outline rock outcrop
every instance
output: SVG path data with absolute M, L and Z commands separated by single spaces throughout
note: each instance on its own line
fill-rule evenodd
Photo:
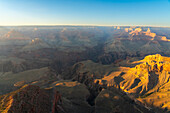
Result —
M 62 104 L 60 103 L 61 99 L 61 95 L 57 92 L 58 93 L 54 93 L 54 100 L 52 100 L 51 95 L 53 96 L 53 95 L 52 91 L 44 90 L 46 89 L 41 89 L 41 88 L 37 86 L 30 85 L 28 86 L 24 86 L 20 89 L 14 92 L 1 96 L 0 99 L 1 104 L 0 105 L 0 112 L 5 113 L 25 113 L 23 112 L 32 113 L 47 113 L 51 111 L 53 112 L 51 113 L 58 113 L 58 110 L 59 112 L 61 108 L 58 107 L 58 104 Z M 53 105 L 52 102 L 53 101 Z
M 170 41 L 169 39 L 168 39 L 164 36 L 160 36 L 155 33 L 151 32 L 150 28 L 149 27 L 147 31 L 143 31 L 141 28 L 137 28 L 134 30 L 129 29 L 131 30 L 128 29 L 130 28 L 126 28 L 125 30 L 127 33 L 128 31 L 131 36 L 132 34 L 132 37 L 138 35 L 143 36 L 141 37 L 146 37 L 146 36 L 151 38 L 148 38 L 148 40 L 152 40 L 165 41 Z
M 133 62 L 139 64 L 132 68 L 130 69 L 122 75 L 116 76 L 118 77 L 114 77 L 114 82 L 119 84 L 119 88 L 121 89 L 128 94 L 133 95 L 133 96 L 138 98 L 144 105 L 145 103 L 147 107 L 148 106 L 152 107 L 156 111 L 163 112 L 159 109 L 163 109 L 164 112 L 170 110 L 169 102 L 170 80 L 169 82 L 170 76 L 170 58 L 168 57 L 164 57 L 159 54 L 155 54 L 157 55 L 151 55 L 147 56 L 142 60 Z M 120 79 L 115 79 L 117 78 L 121 78 L 122 79 L 120 82 Z
M 128 32 L 133 31 L 133 28 L 125 28 L 125 32 Z
M 126 74 L 122 76 L 125 80 L 120 83 L 120 85 L 122 88 L 124 90 L 129 93 L 133 93 L 137 94 L 142 95 L 148 92 L 155 91 L 156 91 L 160 88 L 159 87 L 167 83 L 170 75 L 168 74 L 170 71 L 168 67 L 170 66 L 170 59 L 166 57 L 162 57 L 161 55 L 157 54 L 158 55 L 153 55 L 147 56 L 142 60 L 140 61 L 141 63 L 128 71 L 127 74 Z
M 139 35 L 139 34 L 142 30 L 142 28 L 136 28 L 135 30 L 130 32 L 129 34 L 134 35 Z

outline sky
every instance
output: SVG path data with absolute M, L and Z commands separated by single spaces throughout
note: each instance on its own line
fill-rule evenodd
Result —
M 99 25 L 110 26 L 114 25 L 127 26 L 131 25 L 154 26 L 166 26 L 170 27 L 170 0 L 0 0 L 0 26 L 11 25 Z

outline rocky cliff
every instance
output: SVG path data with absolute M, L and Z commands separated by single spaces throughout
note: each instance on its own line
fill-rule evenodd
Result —
M 59 106 L 61 99 L 61 97 L 59 93 L 54 93 L 50 90 L 41 89 L 40 87 L 31 85 L 27 86 L 28 85 L 24 86 L 20 89 L 18 90 L 2 96 L 0 98 L 1 105 L 0 103 L 0 112 L 5 113 L 25 113 L 23 112 L 32 113 L 47 113 L 51 111 L 53 112 L 51 113 L 59 113 L 57 112 L 61 109 L 57 106 Z M 52 97 L 54 96 L 55 98 L 53 99 Z
M 143 103 L 146 107 L 150 107 L 154 109 L 156 113 L 156 111 L 163 112 L 168 112 L 170 109 L 169 102 L 170 80 L 169 82 L 170 76 L 170 58 L 168 57 L 164 57 L 159 54 L 155 54 L 157 55 L 151 55 L 147 56 L 142 60 L 133 62 L 130 64 L 138 64 L 134 67 L 129 69 L 130 70 L 125 70 L 120 73 L 120 75 L 116 76 L 110 75 L 107 77 L 102 78 L 102 80 L 107 80 L 108 86 L 116 86 L 117 88 L 122 90 L 134 98 L 136 98 Z M 111 79 L 106 79 L 108 78 L 113 78 Z

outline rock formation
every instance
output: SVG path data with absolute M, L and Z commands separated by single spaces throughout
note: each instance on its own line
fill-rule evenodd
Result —
M 136 28 L 135 30 L 130 32 L 129 34 L 134 35 L 139 35 L 139 34 L 142 30 L 142 28 Z
M 169 39 L 168 39 L 164 36 L 159 36 L 155 34 L 157 33 L 152 33 L 149 27 L 148 30 L 145 32 L 144 30 L 143 32 L 141 28 L 136 28 L 133 32 L 133 30 L 129 30 L 129 28 L 125 28 L 125 32 L 129 32 L 130 36 L 131 34 L 132 36 L 132 37 L 136 35 L 140 35 L 144 37 L 145 36 L 152 37 L 150 39 L 148 38 L 150 40 L 155 40 L 166 41 L 170 41 Z M 132 31 L 130 32 L 128 31 Z
M 156 36 L 156 33 L 151 33 L 150 29 L 148 28 L 149 29 L 145 32 L 143 33 L 147 36 L 149 36 L 153 38 Z M 152 40 L 153 40 L 153 39 L 152 38 Z
M 9 113 L 13 113 L 11 112 L 17 113 L 21 113 L 25 112 L 30 113 L 47 113 L 51 111 L 52 111 L 52 104 L 50 99 L 51 99 L 49 92 L 43 89 L 41 89 L 37 86 L 29 85 L 30 86 L 25 86 L 20 89 L 16 91 L 3 96 L 1 96 L 0 101 L 1 102 L 0 106 L 0 112 Z M 61 98 L 59 93 L 55 93 L 55 95 L 54 95 L 56 99 L 53 100 L 53 103 L 55 103 L 53 107 L 57 107 L 58 102 L 60 98 Z M 57 111 L 54 112 L 57 113 Z
M 147 56 L 142 60 L 135 63 L 140 63 L 133 68 L 132 68 L 124 74 L 122 76 L 118 76 L 121 77 L 123 81 L 122 80 L 119 84 L 121 89 L 129 94 L 130 94 L 136 97 L 140 97 L 139 100 L 144 103 L 151 107 L 155 108 L 155 110 L 159 108 L 166 109 L 170 110 L 169 101 L 168 101 L 170 96 L 165 94 L 169 93 L 170 83 L 169 81 L 170 77 L 170 58 L 168 57 L 164 57 L 158 54 L 154 55 L 151 55 Z M 165 98 L 166 98 L 166 100 L 162 99 Z
M 131 28 L 125 28 L 125 32 L 129 32 L 134 30 Z

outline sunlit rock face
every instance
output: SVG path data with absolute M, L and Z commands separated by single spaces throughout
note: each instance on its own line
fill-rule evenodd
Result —
M 151 32 L 149 27 L 147 31 L 149 34 Z
M 119 25 L 117 28 L 118 29 L 120 29 Z
M 119 31 L 120 27 L 121 26 L 114 26 L 114 29 L 118 29 Z
M 170 80 L 169 82 L 170 76 L 170 58 L 168 57 L 164 57 L 158 54 L 154 55 L 152 55 L 146 56 L 143 60 L 135 62 L 136 63 L 140 63 L 133 68 L 132 68 L 127 72 L 123 75 L 121 76 L 123 80 L 124 81 L 120 82 L 120 88 L 124 91 L 135 96 L 140 97 L 139 100 L 144 103 L 145 103 L 149 106 L 156 107 L 164 109 L 170 109 L 169 102 L 169 96 L 170 95 L 166 95 L 167 93 L 169 94 L 170 88 Z
M 134 30 L 131 28 L 125 28 L 125 32 L 129 32 Z
M 162 41 L 166 41 L 169 42 L 170 40 L 166 38 L 168 37 L 164 36 L 158 36 L 158 38 L 157 39 Z
M 141 32 L 142 30 L 142 28 L 136 28 L 135 31 L 137 32 Z
M 158 55 L 152 55 L 146 56 L 143 60 L 139 61 L 140 64 L 135 66 L 135 68 L 130 69 L 127 73 L 127 75 L 124 75 L 124 79 L 126 80 L 121 83 L 121 88 L 122 86 L 124 91 L 125 90 L 130 93 L 132 93 L 141 94 L 141 95 L 151 91 L 151 90 L 155 90 L 154 91 L 158 89 L 158 87 L 166 83 L 168 83 L 168 80 L 170 75 L 168 74 L 170 71 L 170 69 L 167 67 L 170 67 L 170 58 L 164 57 L 160 56 L 162 55 L 156 54 Z
M 167 41 L 167 39 L 164 35 L 163 37 L 162 35 L 161 40 Z
M 155 34 L 157 33 L 152 33 L 149 28 L 148 28 L 147 32 L 144 32 L 145 34 L 146 35 L 154 38 L 151 40 L 155 39 L 154 40 L 166 41 L 170 41 L 170 40 L 168 40 L 166 36 L 159 36 Z
M 136 29 L 130 32 L 129 34 L 132 35 L 139 35 L 142 30 L 142 28 L 136 28 Z
M 146 56 L 144 59 L 138 61 L 134 61 L 129 64 L 134 65 L 132 68 L 126 67 L 119 67 L 117 71 L 114 72 L 109 75 L 105 76 L 101 79 L 95 79 L 102 85 L 107 85 L 107 87 L 113 87 L 113 86 L 125 92 L 132 97 L 144 104 L 146 108 L 150 109 L 152 108 L 157 112 L 163 112 L 160 110 L 167 111 L 165 110 L 170 110 L 169 101 L 170 103 L 170 80 L 169 82 L 170 76 L 170 57 L 165 57 L 160 55 L 160 54 L 156 54 L 154 55 L 150 55 Z M 108 98 L 110 97 L 107 95 L 102 95 Z M 124 62 L 122 62 L 122 64 L 127 64 Z
M 147 36 L 149 36 L 154 38 L 156 35 L 156 33 L 151 33 L 150 29 L 148 28 L 149 29 L 145 32 L 143 33 Z
M 148 27 L 148 30 L 146 32 L 141 29 L 143 28 L 136 28 L 135 30 L 130 32 L 129 34 L 134 35 L 144 35 L 149 36 L 154 38 L 156 35 L 156 33 L 151 33 L 150 29 Z
M 34 40 L 33 38 L 31 42 L 33 43 L 31 44 L 41 42 L 42 40 L 38 38 L 35 38 Z
M 136 28 L 135 30 L 127 28 L 125 28 L 125 32 L 129 32 L 130 35 L 135 36 L 139 35 L 143 37 L 146 37 L 147 35 L 148 39 L 149 40 L 153 40 L 166 41 L 170 41 L 170 40 L 165 37 L 166 36 L 159 36 L 155 33 L 151 32 L 151 31 L 149 27 L 147 31 L 144 31 L 140 28 Z

